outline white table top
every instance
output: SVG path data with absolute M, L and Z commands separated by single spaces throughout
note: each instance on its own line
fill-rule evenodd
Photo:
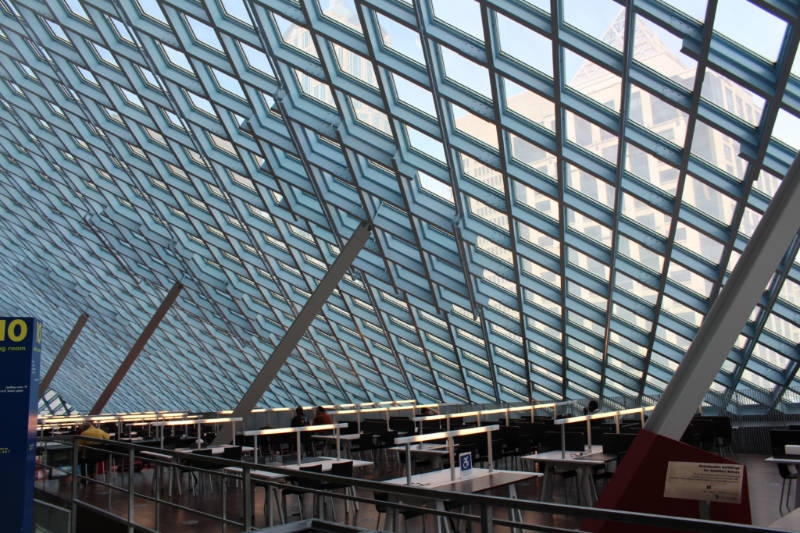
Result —
M 342 441 L 346 441 L 357 440 L 363 435 L 356 433 L 350 433 L 346 434 L 340 434 L 338 438 Z M 328 440 L 335 441 L 337 436 L 330 434 L 315 434 L 311 437 L 315 439 Z
M 490 470 L 482 468 L 473 468 L 467 477 L 462 477 L 461 469 L 455 469 L 455 480 L 451 480 L 451 473 L 449 468 L 412 475 L 412 486 L 434 489 L 439 488 L 464 492 L 477 492 L 518 482 L 527 479 L 543 476 L 543 473 L 501 470 Z M 404 476 L 384 481 L 383 482 L 398 485 L 406 485 L 408 479 Z
M 800 465 L 800 456 L 794 457 L 771 457 L 766 457 L 765 461 L 774 463 L 787 464 L 791 464 Z
M 141 452 L 140 453 L 147 456 L 152 457 L 159 459 L 169 460 L 173 458 L 173 456 L 168 454 L 146 450 Z
M 277 473 L 264 470 L 250 470 L 250 477 L 269 479 L 280 479 L 288 477 L 286 474 Z M 232 467 L 225 467 L 224 471 L 232 473 L 242 473 L 242 467 L 230 466 Z
M 217 455 L 222 454 L 225 448 L 237 447 L 229 444 L 218 446 L 199 448 L 201 449 L 211 449 L 213 455 Z M 174 451 L 178 452 L 189 453 L 196 451 L 198 449 L 192 448 L 176 448 Z M 243 453 L 253 452 L 254 448 L 249 446 L 241 446 Z
M 169 454 L 158 452 L 146 450 L 141 452 L 140 454 L 161 459 L 171 459 L 175 456 Z M 232 447 L 232 445 L 223 445 L 218 447 L 211 447 L 212 455 L 218 455 L 223 453 L 224 448 L 228 447 Z M 188 453 L 194 452 L 194 449 L 188 448 L 177 448 L 173 451 L 179 452 Z M 254 449 L 251 447 L 242 446 L 242 452 L 251 451 Z
M 53 441 L 46 441 L 42 442 L 37 442 L 36 445 L 37 448 L 69 448 L 73 447 L 69 444 Z
M 332 464 L 337 463 L 349 462 L 352 459 L 338 459 L 330 457 L 316 457 L 305 459 L 299 467 L 296 463 L 282 464 L 284 463 L 269 463 L 270 466 L 280 467 L 290 469 L 297 470 L 301 467 L 307 467 L 311 466 L 322 465 L 322 471 L 327 472 L 331 470 Z M 366 467 L 375 465 L 373 462 L 360 460 L 352 460 L 354 469 Z
M 418 443 L 409 445 L 411 453 L 429 454 L 436 455 L 447 455 L 449 452 L 446 444 L 428 443 Z M 406 450 L 405 446 L 395 446 L 388 449 L 402 453 Z
M 571 464 L 602 465 L 617 458 L 617 455 L 602 453 L 602 446 L 593 445 L 591 449 L 586 452 L 566 451 L 563 457 L 561 450 L 553 450 L 540 453 L 521 456 L 521 459 L 537 462 L 545 462 Z

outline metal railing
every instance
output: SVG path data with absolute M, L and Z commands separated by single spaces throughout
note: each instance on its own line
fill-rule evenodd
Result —
M 542 524 L 523 523 L 524 511 L 553 515 L 564 515 L 578 519 L 629 523 L 688 531 L 766 533 L 780 530 L 726 522 L 643 513 L 435 489 L 319 473 L 231 459 L 202 455 L 203 467 L 180 462 L 199 458 L 195 454 L 120 442 L 73 436 L 65 441 L 71 444 L 71 482 L 70 507 L 71 531 L 75 532 L 78 507 L 84 507 L 127 524 L 128 529 L 160 530 L 160 508 L 168 506 L 218 521 L 223 532 L 231 525 L 248 530 L 253 529 L 254 508 L 253 493 L 256 486 L 265 487 L 265 520 L 269 526 L 276 522 L 275 510 L 269 488 L 282 489 L 296 486 L 285 480 L 269 479 L 252 475 L 256 470 L 285 475 L 294 480 L 305 480 L 311 483 L 332 483 L 357 487 L 357 491 L 341 493 L 303 486 L 302 491 L 348 501 L 386 505 L 391 515 L 406 510 L 421 512 L 442 519 L 473 522 L 484 532 L 491 532 L 496 525 L 521 530 L 564 533 L 573 530 Z M 228 494 L 227 482 L 221 483 L 221 513 L 195 508 L 164 498 L 161 489 L 163 480 L 161 467 L 178 468 L 182 471 L 205 473 L 241 483 L 241 504 L 233 517 L 226 505 Z M 109 481 L 90 478 L 79 472 L 82 450 L 107 453 L 111 464 L 115 457 L 123 459 L 115 467 L 124 473 L 127 466 L 127 475 L 119 476 L 123 484 L 115 484 L 110 474 Z M 81 480 L 106 486 L 109 493 L 107 509 L 81 498 L 79 487 Z M 135 491 L 136 459 L 155 464 L 150 494 Z M 138 497 L 155 504 L 154 528 L 149 528 L 136 521 L 135 501 Z M 127 496 L 127 509 L 121 513 L 111 509 L 112 490 Z M 387 501 L 358 495 L 358 491 L 391 494 Z M 478 509 L 477 513 L 448 510 L 444 502 L 450 507 Z M 442 502 L 434 508 L 417 504 L 413 502 Z M 143 456 L 142 452 L 154 452 L 165 457 Z M 239 472 L 224 472 L 225 467 L 239 467 Z M 498 518 L 506 512 L 511 519 Z

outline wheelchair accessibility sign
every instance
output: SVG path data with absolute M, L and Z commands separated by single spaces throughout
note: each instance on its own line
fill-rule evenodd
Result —
M 471 452 L 465 452 L 459 454 L 460 469 L 461 473 L 461 477 L 468 477 L 472 472 L 472 456 Z

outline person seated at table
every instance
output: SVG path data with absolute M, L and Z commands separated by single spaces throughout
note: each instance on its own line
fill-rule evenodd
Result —
M 320 406 L 316 410 L 315 415 L 312 422 L 313 425 L 332 424 L 332 419 L 330 414 L 328 414 L 324 407 Z
M 91 422 L 85 422 L 80 429 L 80 435 L 99 439 L 109 439 L 110 437 L 109 433 L 97 427 Z M 87 445 L 92 444 L 88 441 L 79 441 L 79 444 L 83 445 Z
M 591 400 L 590 400 L 586 408 L 584 408 L 584 414 L 591 414 L 599 410 L 599 405 L 597 401 L 593 399 Z
M 297 427 L 309 425 L 308 424 L 303 408 L 304 407 L 298 406 L 295 411 L 295 416 L 291 420 L 290 426 Z
M 428 407 L 422 407 L 420 411 L 420 416 L 428 416 L 437 414 L 436 412 Z

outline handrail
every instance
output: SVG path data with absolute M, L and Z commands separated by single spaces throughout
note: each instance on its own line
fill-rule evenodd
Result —
M 252 489 L 250 471 L 262 470 L 302 479 L 346 483 L 362 489 L 402 496 L 412 496 L 416 499 L 446 500 L 479 506 L 483 513 L 492 507 L 516 508 L 525 511 L 554 514 L 564 514 L 586 519 L 621 522 L 697 531 L 726 532 L 774 533 L 780 530 L 749 525 L 708 520 L 556 503 L 427 488 L 415 486 L 399 485 L 378 481 L 299 470 L 265 464 L 203 456 L 203 462 L 208 465 L 235 466 L 242 469 L 242 473 L 213 473 L 243 480 L 245 484 L 245 495 Z M 116 441 L 112 441 L 117 447 L 127 450 L 128 457 L 133 458 L 136 451 L 150 451 L 182 457 L 198 458 L 194 454 Z M 79 441 L 91 441 L 98 444 L 109 444 L 108 440 L 79 436 L 71 436 L 73 451 L 73 468 L 77 467 Z M 476 520 L 476 515 L 418 507 L 428 513 L 445 516 L 452 516 Z M 538 529 L 539 525 L 530 525 L 519 522 L 489 518 L 495 523 L 525 529 Z M 335 497 L 357 501 L 372 502 L 376 500 L 334 492 Z M 258 479 L 259 485 L 278 486 L 285 487 L 287 483 L 276 480 Z M 252 527 L 250 509 L 245 507 L 245 529 Z M 387 505 L 400 508 L 410 508 L 414 507 L 390 500 Z M 148 461 L 167 465 L 172 464 L 165 460 L 148 457 Z M 186 470 L 208 470 L 190 465 L 181 465 Z M 73 510 L 76 502 L 84 505 L 73 492 Z M 172 505 L 171 501 L 157 500 L 163 505 Z M 77 489 L 77 478 L 73 478 L 73 489 Z M 310 492 L 324 492 L 314 489 L 306 489 Z M 129 475 L 133 475 L 133 468 L 129 468 Z M 227 519 L 226 523 L 236 523 Z M 137 497 L 143 496 L 136 492 Z

